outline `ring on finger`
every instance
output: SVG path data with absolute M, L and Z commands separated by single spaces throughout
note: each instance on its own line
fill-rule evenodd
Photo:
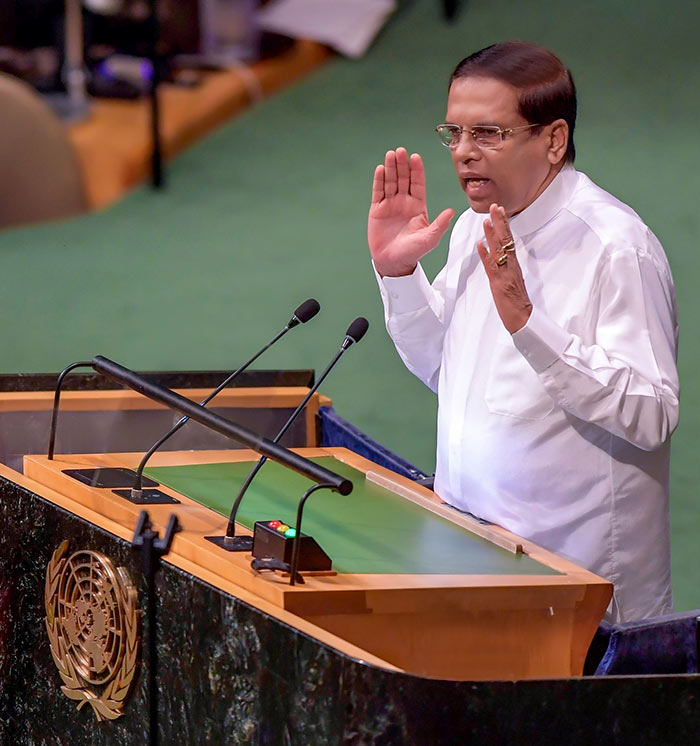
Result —
M 501 250 L 502 248 L 503 252 L 515 251 L 515 246 L 513 238 L 511 238 L 505 243 L 501 245 Z
M 505 253 L 501 255 L 495 260 L 498 266 L 503 266 L 507 263 L 508 259 L 507 255 Z

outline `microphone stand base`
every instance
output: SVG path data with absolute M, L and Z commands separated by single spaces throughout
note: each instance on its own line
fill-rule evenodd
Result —
M 285 576 L 291 577 L 291 568 L 289 564 L 276 558 L 256 558 L 251 561 L 251 568 L 257 572 L 268 570 L 280 572 Z M 305 584 L 305 581 L 298 571 L 295 578 L 295 584 Z
M 253 536 L 236 536 L 232 537 L 226 536 L 206 536 L 205 539 L 230 552 L 251 552 L 253 544 Z
M 158 489 L 144 489 L 139 491 L 131 489 L 115 489 L 111 491 L 117 495 L 128 500 L 133 503 L 141 505 L 154 504 L 176 504 L 181 502 L 179 500 L 165 493 Z

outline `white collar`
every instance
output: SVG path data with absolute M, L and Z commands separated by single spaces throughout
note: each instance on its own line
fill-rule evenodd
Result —
M 573 194 L 578 181 L 578 174 L 572 164 L 566 164 L 538 198 L 524 210 L 511 218 L 510 223 L 515 233 L 523 237 L 539 229 L 552 219 L 569 201 Z

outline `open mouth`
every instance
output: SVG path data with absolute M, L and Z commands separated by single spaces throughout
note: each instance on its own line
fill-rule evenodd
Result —
M 468 197 L 478 197 L 485 194 L 489 189 L 491 180 L 487 178 L 468 177 L 468 178 L 463 179 L 463 188 Z

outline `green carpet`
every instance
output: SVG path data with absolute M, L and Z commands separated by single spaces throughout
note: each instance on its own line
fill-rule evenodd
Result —
M 639 211 L 665 245 L 675 275 L 682 327 L 681 349 L 682 419 L 674 440 L 672 499 L 674 585 L 678 609 L 700 607 L 697 573 L 700 514 L 694 492 L 699 471 L 693 445 L 700 435 L 700 342 L 693 330 L 700 312 L 697 196 L 700 192 L 700 103 L 698 96 L 700 5 L 688 2 L 669 3 L 596 0 L 589 2 L 463 0 L 458 22 L 449 27 L 440 17 L 438 0 L 405 2 L 365 58 L 355 61 L 336 59 L 297 86 L 247 112 L 175 161 L 168 170 L 168 190 L 159 195 L 144 187 L 102 213 L 56 225 L 0 233 L 2 372 L 54 371 L 75 360 L 102 354 L 136 369 L 233 368 L 280 328 L 299 301 L 314 295 L 322 305 L 321 315 L 289 336 L 260 361 L 260 367 L 325 367 L 354 316 L 366 315 L 372 324 L 366 339 L 347 355 L 323 388 L 343 417 L 425 470 L 433 469 L 436 406 L 433 395 L 405 370 L 384 331 L 380 303 L 368 257 L 365 234 L 372 170 L 387 148 L 402 144 L 423 154 L 426 163 L 431 214 L 447 206 L 465 208 L 448 156 L 432 129 L 444 116 L 447 78 L 456 62 L 468 53 L 497 40 L 516 38 L 538 41 L 558 53 L 573 70 L 580 98 L 576 166 Z M 435 273 L 444 260 L 444 245 L 425 262 L 429 273 Z

